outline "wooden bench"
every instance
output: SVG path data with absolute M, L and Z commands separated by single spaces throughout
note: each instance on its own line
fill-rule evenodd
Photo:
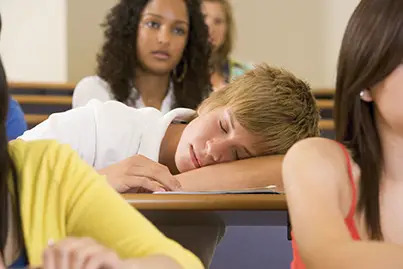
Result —
M 32 127 L 40 123 L 48 118 L 50 114 L 65 111 L 71 108 L 72 100 L 72 95 L 75 85 L 71 84 L 43 83 L 17 83 L 13 82 L 9 84 L 10 91 L 14 99 L 15 99 L 19 102 L 25 113 L 25 118 L 29 126 Z M 313 91 L 317 99 L 317 103 L 323 115 L 323 111 L 330 111 L 330 117 L 325 117 L 322 115 L 323 119 L 321 120 L 319 125 L 321 130 L 328 133 L 328 134 L 334 132 L 334 124 L 331 116 L 331 112 L 333 109 L 334 103 L 333 99 L 334 89 L 318 89 Z
M 335 122 L 331 119 L 324 119 L 320 120 L 319 124 L 319 128 L 322 130 L 333 131 L 335 126 L 334 123 Z
M 333 109 L 334 105 L 334 101 L 332 100 L 324 99 L 322 100 L 317 100 L 316 102 L 319 108 L 322 109 Z
M 45 90 L 52 91 L 69 91 L 72 93 L 75 87 L 75 84 L 69 83 L 36 83 L 16 82 L 10 82 L 8 85 L 10 90 L 19 89 L 23 89 L 27 91 Z
M 312 91 L 316 99 L 334 99 L 335 89 L 325 88 L 321 89 L 313 89 Z
M 72 97 L 70 96 L 58 96 L 40 95 L 34 94 L 36 95 L 28 95 L 12 94 L 13 98 L 17 100 L 20 104 L 54 104 L 71 105 L 72 101 Z M 324 99 L 322 100 L 317 100 L 317 103 L 320 109 L 333 109 L 334 104 L 333 100 Z
M 63 83 L 30 83 L 10 82 L 9 85 L 10 92 L 13 98 L 18 101 L 24 111 L 26 120 L 29 128 L 31 128 L 48 118 L 51 113 L 62 112 L 71 109 L 73 91 L 75 87 L 75 84 Z
M 72 102 L 72 97 L 70 96 L 66 96 L 36 95 L 22 95 L 12 94 L 12 97 L 16 100 L 22 105 L 24 104 L 28 104 L 51 105 L 49 104 L 56 105 L 66 105 L 71 106 Z
M 49 116 L 50 115 L 42 114 L 26 114 L 25 116 L 26 122 L 27 120 L 28 125 L 36 125 L 47 119 Z M 319 127 L 321 130 L 332 131 L 334 130 L 334 124 L 333 120 L 329 119 L 321 119 L 319 123 Z
M 25 119 L 29 127 L 30 126 L 35 126 L 40 123 L 46 120 L 49 116 L 50 115 L 40 114 L 25 114 Z

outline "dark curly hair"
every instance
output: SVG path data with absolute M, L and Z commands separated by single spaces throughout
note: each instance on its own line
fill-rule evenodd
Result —
M 122 102 L 126 102 L 131 94 L 132 82 L 135 76 L 135 67 L 138 62 L 136 49 L 138 26 L 143 10 L 150 0 L 121 0 L 118 4 L 112 8 L 106 19 L 105 23 L 102 25 L 105 29 L 104 35 L 106 40 L 97 58 L 98 63 L 97 74 L 109 84 L 115 99 Z M 209 57 L 211 49 L 208 40 L 208 30 L 201 12 L 200 4 L 200 0 L 184 0 L 186 4 L 189 16 L 190 23 L 188 40 L 181 60 L 177 67 L 177 71 L 180 75 L 183 70 L 185 60 L 188 65 L 186 75 L 182 81 L 178 82 L 173 79 L 175 100 L 173 107 L 185 107 L 195 109 L 209 93 L 211 88 L 210 83 Z

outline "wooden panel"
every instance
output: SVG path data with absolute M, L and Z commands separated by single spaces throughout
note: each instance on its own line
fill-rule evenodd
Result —
M 25 116 L 25 120 L 26 120 L 28 124 L 33 125 L 39 124 L 41 122 L 45 120 L 49 117 L 49 115 L 39 114 L 26 114 Z M 334 124 L 333 120 L 320 120 L 319 125 L 320 129 L 325 130 L 333 130 L 334 128 Z
M 25 119 L 28 125 L 35 125 L 40 123 L 45 120 L 49 117 L 49 115 L 33 114 L 25 114 Z
M 321 89 L 313 89 L 312 91 L 314 95 L 319 97 L 321 96 L 325 96 L 334 95 L 335 93 L 335 89 L 327 88 L 323 88 Z
M 42 82 L 44 83 L 38 82 L 9 82 L 9 88 L 13 89 L 14 88 L 35 89 L 35 90 L 39 89 L 60 90 L 73 90 L 77 84 L 73 83 L 48 83 Z M 315 96 L 328 95 L 334 95 L 335 91 L 334 89 L 328 88 L 322 88 L 318 89 L 313 89 L 312 92 L 313 92 Z
M 211 195 L 203 194 L 199 195 L 173 194 L 123 194 L 123 197 L 134 207 L 140 210 L 223 210 L 287 210 L 285 195 L 267 194 L 238 194 L 216 195 Z
M 21 104 L 39 104 L 60 105 L 71 105 L 72 103 L 72 97 L 70 96 L 61 96 L 41 95 L 12 95 L 14 99 L 18 101 Z
M 10 82 L 8 85 L 10 89 L 17 88 L 22 89 L 20 88 L 27 89 L 31 89 L 35 90 L 40 89 L 59 90 L 72 90 L 74 89 L 76 85 L 72 83 L 40 83 L 20 82 Z
M 325 109 L 333 109 L 334 105 L 334 101 L 332 100 L 324 99 L 322 100 L 318 100 L 316 101 L 318 106 L 320 107 L 318 108 Z
M 319 124 L 319 128 L 323 130 L 334 130 L 334 121 L 332 120 L 320 120 Z

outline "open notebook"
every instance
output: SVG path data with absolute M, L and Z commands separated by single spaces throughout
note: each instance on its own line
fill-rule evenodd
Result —
M 167 194 L 165 195 L 174 194 L 225 194 L 278 194 L 281 192 L 276 191 L 276 186 L 274 185 L 270 185 L 268 186 L 256 188 L 251 188 L 232 190 L 227 190 L 207 191 L 194 191 L 190 192 L 184 191 L 177 191 L 159 192 L 155 192 L 152 194 Z

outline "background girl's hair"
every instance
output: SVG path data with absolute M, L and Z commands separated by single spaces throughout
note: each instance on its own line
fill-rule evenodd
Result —
M 232 51 L 235 34 L 235 23 L 233 17 L 233 13 L 231 5 L 228 0 L 204 0 L 202 1 L 220 3 L 224 11 L 226 19 L 227 30 L 225 36 L 224 41 L 220 48 L 212 54 L 211 64 L 213 68 L 220 68 L 226 64 L 229 60 L 230 55 Z
M 129 97 L 132 90 L 133 80 L 135 77 L 135 68 L 138 62 L 136 50 L 138 26 L 143 11 L 149 0 L 121 0 L 118 4 L 112 8 L 103 25 L 105 29 L 105 42 L 97 58 L 98 65 L 97 74 L 107 82 L 110 86 L 115 99 L 122 102 L 126 102 Z M 174 81 L 174 90 L 175 100 L 174 107 L 186 107 L 195 109 L 209 93 L 210 89 L 209 59 L 210 55 L 210 46 L 208 42 L 208 29 L 204 22 L 204 18 L 201 12 L 200 4 L 200 0 L 184 0 L 186 4 L 189 16 L 190 24 L 188 41 L 183 53 L 183 57 L 177 67 L 177 73 L 182 74 L 185 64 L 187 64 L 187 71 L 183 81 L 179 82 Z
M 372 239 L 379 240 L 383 239 L 380 222 L 379 195 L 380 182 L 383 165 L 383 153 L 375 116 L 375 107 L 373 103 L 363 102 L 360 98 L 360 92 L 365 89 L 369 89 L 386 78 L 390 74 L 400 65 L 403 58 L 403 0 L 362 0 L 351 17 L 344 35 L 338 62 L 335 103 L 336 140 L 346 144 L 353 152 L 353 157 L 361 169 L 360 194 L 358 205 L 358 210 L 364 213 L 368 231 Z

